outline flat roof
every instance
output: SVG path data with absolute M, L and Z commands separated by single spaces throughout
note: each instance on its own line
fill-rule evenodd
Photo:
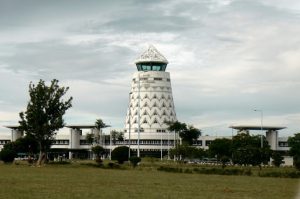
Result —
M 18 129 L 19 127 L 19 125 L 6 125 L 8 126 L 4 126 L 4 127 L 12 129 Z
M 286 128 L 287 127 L 277 126 L 262 126 L 262 127 L 259 125 L 231 125 L 233 126 L 229 126 L 229 128 L 240 130 L 262 130 L 260 129 L 265 130 L 281 130 Z
M 64 127 L 70 128 L 85 129 L 96 128 L 96 125 L 67 125 Z
M 78 128 L 83 129 L 96 128 L 96 125 L 67 125 L 64 127 L 71 128 Z M 4 126 L 4 127 L 12 129 L 18 129 L 19 127 L 19 125 L 6 125 L 8 126 Z

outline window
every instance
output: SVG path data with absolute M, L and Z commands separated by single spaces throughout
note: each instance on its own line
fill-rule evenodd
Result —
M 154 78 L 154 80 L 158 81 L 162 81 L 162 78 Z
M 139 63 L 136 65 L 139 72 L 140 71 L 165 71 L 167 64 L 161 63 L 154 63 L 148 62 L 150 63 Z
M 278 142 L 279 147 L 289 147 L 288 144 L 288 142 Z
M 158 123 L 156 119 L 155 118 L 153 123 Z
M 167 81 L 170 82 L 170 80 L 171 79 L 167 78 Z
M 205 145 L 208 146 L 212 143 L 212 140 L 206 140 Z
M 5 144 L 10 142 L 10 140 L 0 140 L 0 145 L 5 145 Z
M 153 67 L 152 65 L 152 70 L 155 71 L 159 71 L 163 68 L 160 66 L 154 65 Z
M 55 145 L 69 145 L 69 140 L 54 140 L 52 143 Z

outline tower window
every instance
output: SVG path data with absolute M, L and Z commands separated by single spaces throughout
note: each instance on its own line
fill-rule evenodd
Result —
M 136 65 L 139 72 L 140 71 L 165 71 L 167 64 L 163 63 L 153 63 L 149 62 L 151 63 L 139 63 Z
M 162 81 L 162 78 L 154 78 L 154 80 L 158 81 Z

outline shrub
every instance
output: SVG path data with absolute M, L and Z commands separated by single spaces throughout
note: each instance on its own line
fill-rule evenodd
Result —
M 295 156 L 294 159 L 294 165 L 298 171 L 299 169 L 300 171 L 300 156 Z
M 68 161 L 59 161 L 57 162 L 50 162 L 47 164 L 54 165 L 68 165 L 72 163 Z
M 108 168 L 112 169 L 116 168 L 120 168 L 120 166 L 116 163 L 110 162 L 107 164 Z
M 300 172 L 298 171 L 289 171 L 283 172 L 277 171 L 274 171 L 270 172 L 260 172 L 259 175 L 261 177 L 273 177 L 288 178 L 300 178 Z
M 176 173 L 191 173 L 206 174 L 225 175 L 245 175 L 249 176 L 253 174 L 252 173 L 250 169 L 236 169 L 238 168 L 230 169 L 212 168 L 198 168 L 190 169 L 186 168 L 186 169 L 170 167 L 164 166 L 162 166 L 157 169 L 159 171 L 171 172 Z
M 123 161 L 128 161 L 129 148 L 126 146 L 119 146 L 121 147 L 117 147 L 112 151 L 111 155 L 111 159 L 113 160 L 117 160 L 119 164 L 123 164 L 125 162 Z
M 284 159 L 280 152 L 275 151 L 272 153 L 272 157 L 273 161 L 272 162 L 275 167 L 280 167 L 281 164 L 284 163 L 283 160 Z
M 135 168 L 141 160 L 141 158 L 137 157 L 131 157 L 129 160 L 130 162 L 133 166 Z
M 15 160 L 14 159 L 17 155 L 15 151 L 11 149 L 7 149 L 3 148 L 0 152 L 0 159 L 5 163 L 11 163 Z

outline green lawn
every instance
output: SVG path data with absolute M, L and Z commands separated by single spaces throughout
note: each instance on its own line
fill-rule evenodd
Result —
M 6 165 L 0 164 L 0 199 L 12 199 L 29 199 L 42 198 L 69 199 L 118 198 L 190 198 L 220 199 L 225 198 L 248 199 L 252 198 L 259 199 L 282 199 L 286 198 L 290 199 L 295 198 L 299 183 L 299 179 L 267 178 L 248 176 L 227 176 L 173 173 L 160 172 L 150 168 L 138 169 L 116 170 L 95 168 L 91 167 L 77 165 L 48 165 L 40 168 L 21 165 Z

